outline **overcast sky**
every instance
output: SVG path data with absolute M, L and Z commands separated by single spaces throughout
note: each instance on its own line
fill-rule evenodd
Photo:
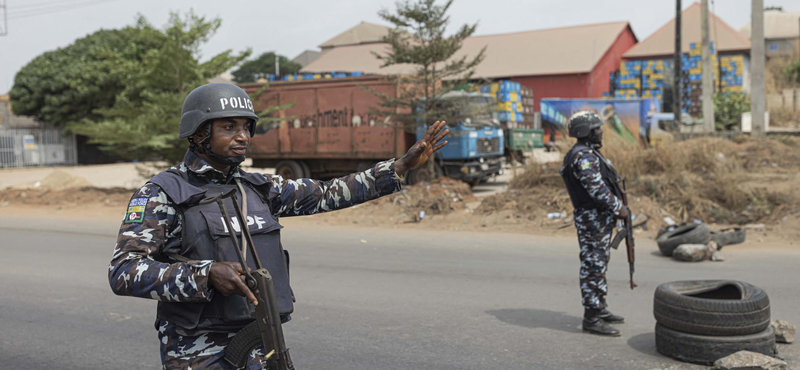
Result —
M 266 0 L 138 0 L 0 0 L 7 4 L 8 19 L 3 26 L 7 27 L 7 36 L 0 36 L 0 94 L 10 91 L 16 71 L 41 53 L 68 45 L 76 39 L 98 30 L 120 28 L 133 23 L 137 13 L 142 13 L 153 25 L 164 26 L 170 11 L 185 12 L 193 8 L 197 14 L 222 18 L 222 25 L 217 34 L 203 48 L 204 55 L 209 56 L 227 49 L 238 51 L 251 47 L 255 56 L 266 51 L 275 51 L 292 58 L 307 49 L 318 50 L 317 45 L 362 21 L 389 25 L 376 15 L 381 8 L 394 9 L 395 0 L 296 0 L 288 1 Z M 675 0 L 615 0 L 603 2 L 592 0 L 455 0 L 450 12 L 452 29 L 468 22 L 479 22 L 476 34 L 492 34 L 615 21 L 629 21 L 638 39 L 642 41 L 674 16 Z M 750 0 L 712 0 L 712 10 L 736 30 L 750 21 Z M 800 11 L 800 0 L 764 0 L 765 6 L 783 6 L 786 11 Z M 684 9 L 693 3 L 683 0 Z

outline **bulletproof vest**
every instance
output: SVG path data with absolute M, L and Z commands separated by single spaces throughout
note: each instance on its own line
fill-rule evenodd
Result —
M 575 209 L 594 209 L 599 206 L 589 194 L 575 175 L 574 158 L 579 152 L 586 151 L 591 151 L 600 158 L 600 173 L 603 181 L 609 188 L 614 195 L 621 198 L 621 192 L 618 183 L 618 175 L 612 164 L 603 156 L 598 152 L 586 145 L 578 143 L 566 154 L 564 160 L 560 173 L 564 181 L 572 203 Z
M 168 250 L 161 253 L 175 253 L 192 260 L 239 261 L 221 211 L 216 202 L 200 206 L 199 201 L 237 188 L 236 184 L 224 185 L 190 183 L 186 173 L 171 169 L 155 176 L 151 181 L 162 189 L 174 203 L 182 218 L 182 239 L 178 250 Z M 247 201 L 247 227 L 250 232 L 262 266 L 268 270 L 273 278 L 279 313 L 283 318 L 292 312 L 294 299 L 289 283 L 288 253 L 283 252 L 280 240 L 281 225 L 271 211 L 268 203 L 271 186 L 262 175 L 249 174 L 241 178 Z M 246 298 L 238 295 L 225 296 L 215 291 L 210 302 L 193 303 L 181 302 L 159 302 L 157 312 L 159 318 L 172 322 L 186 329 L 193 330 L 226 331 L 254 320 Z M 241 229 L 233 207 L 232 198 L 226 198 L 223 202 L 231 220 L 232 226 L 241 244 Z M 246 251 L 248 266 L 255 271 L 252 254 Z M 237 189 L 236 196 L 240 203 L 243 195 Z M 167 249 L 176 248 L 168 245 Z

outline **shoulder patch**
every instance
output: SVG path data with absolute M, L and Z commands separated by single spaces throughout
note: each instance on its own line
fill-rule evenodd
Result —
M 587 170 L 592 168 L 592 163 L 588 160 L 584 160 L 580 161 L 580 169 L 583 170 Z
M 124 223 L 142 223 L 144 218 L 145 209 L 149 198 L 145 197 L 139 197 L 131 199 L 128 207 L 127 212 L 125 216 Z

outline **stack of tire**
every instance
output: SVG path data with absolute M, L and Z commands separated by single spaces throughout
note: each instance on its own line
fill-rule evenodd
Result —
M 700 280 L 671 282 L 660 285 L 655 292 L 654 301 L 654 315 L 657 322 L 655 330 L 657 352 L 680 361 L 710 365 L 719 359 L 743 350 L 774 356 L 777 352 L 774 330 L 770 324 L 770 304 L 768 296 L 764 290 L 747 283 L 728 280 Z
M 656 240 L 658 247 L 662 254 L 666 256 L 672 256 L 674 250 L 679 246 L 683 244 L 707 244 L 711 239 L 711 234 L 708 228 L 705 224 L 687 223 L 668 229 L 661 229 L 658 234 Z

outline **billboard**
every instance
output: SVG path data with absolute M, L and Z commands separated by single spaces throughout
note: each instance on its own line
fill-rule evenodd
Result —
M 660 112 L 661 100 L 656 98 L 636 99 L 541 99 L 540 110 L 543 124 L 549 125 L 554 129 L 566 131 L 567 122 L 570 116 L 579 111 L 588 110 L 597 113 L 605 123 L 604 132 L 613 131 L 627 142 L 635 142 L 646 134 L 647 118 L 651 114 Z

